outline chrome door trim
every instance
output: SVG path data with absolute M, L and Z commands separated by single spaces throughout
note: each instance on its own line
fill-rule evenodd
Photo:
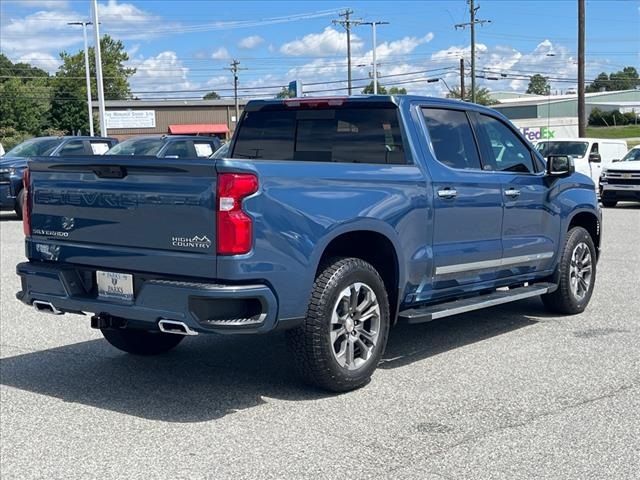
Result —
M 554 257 L 554 252 L 552 251 L 542 253 L 517 256 L 498 259 L 449 265 L 436 267 L 436 275 L 444 275 L 462 272 L 487 269 L 513 265 L 530 263 Z

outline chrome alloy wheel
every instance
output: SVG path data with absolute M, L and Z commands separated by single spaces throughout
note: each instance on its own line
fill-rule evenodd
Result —
M 581 300 L 585 298 L 589 290 L 592 280 L 593 267 L 592 262 L 592 255 L 586 243 L 580 242 L 574 249 L 572 253 L 570 267 L 570 282 L 572 293 L 577 300 Z
M 331 319 L 330 338 L 333 355 L 340 366 L 349 370 L 357 370 L 366 364 L 370 359 L 379 337 L 380 331 L 380 307 L 375 292 L 366 284 L 359 282 L 352 284 L 340 292 L 334 306 Z

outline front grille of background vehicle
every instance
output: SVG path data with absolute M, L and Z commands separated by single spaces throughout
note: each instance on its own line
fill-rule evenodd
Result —
M 0 184 L 9 183 L 10 181 L 10 176 L 8 172 L 4 173 L 0 173 Z
M 606 175 L 608 183 L 612 184 L 627 185 L 640 185 L 640 172 L 617 171 L 613 171 L 609 170 Z

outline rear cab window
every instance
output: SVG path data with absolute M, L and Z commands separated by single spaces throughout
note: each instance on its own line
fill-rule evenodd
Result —
M 274 105 L 262 110 L 245 112 L 230 157 L 240 159 L 327 162 L 384 164 L 402 164 L 406 163 L 397 108 L 392 103 L 387 106 L 358 105 L 347 102 L 344 106 L 324 108 L 303 108 Z

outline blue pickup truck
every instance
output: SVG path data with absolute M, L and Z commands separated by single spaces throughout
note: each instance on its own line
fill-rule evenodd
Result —
M 601 239 L 601 215 L 592 179 L 574 172 L 570 157 L 553 155 L 544 160 L 508 121 L 495 111 L 468 103 L 415 96 L 368 96 L 343 98 L 308 98 L 249 102 L 224 159 L 153 159 L 100 157 L 68 159 L 43 158 L 31 161 L 27 177 L 28 199 L 24 221 L 28 262 L 16 266 L 23 285 L 16 297 L 40 311 L 55 314 L 92 312 L 91 326 L 100 329 L 108 342 L 127 353 L 150 355 L 169 351 L 187 336 L 210 333 L 245 334 L 285 329 L 294 362 L 308 382 L 332 391 L 347 391 L 366 384 L 380 361 L 391 326 L 397 322 L 418 323 L 539 295 L 549 309 L 569 315 L 584 311 L 593 292 Z

